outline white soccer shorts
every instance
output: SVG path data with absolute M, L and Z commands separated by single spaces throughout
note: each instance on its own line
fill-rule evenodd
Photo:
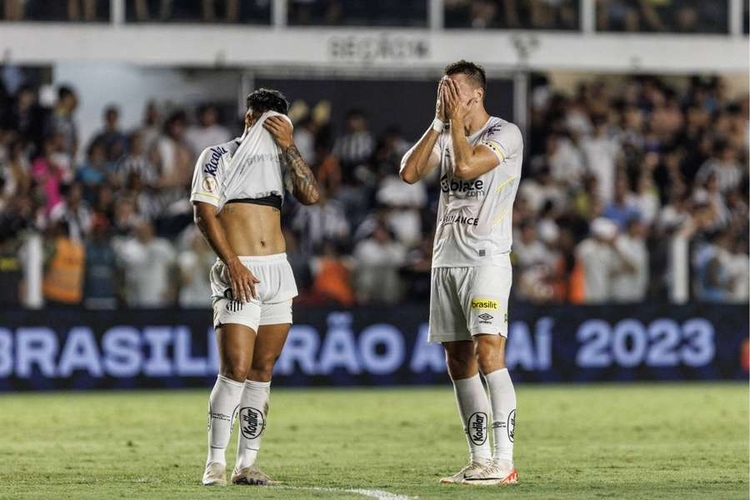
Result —
M 258 298 L 246 303 L 233 300 L 228 270 L 223 262 L 219 260 L 211 267 L 210 278 L 213 299 L 214 327 L 226 324 L 240 324 L 248 327 L 257 332 L 259 326 L 275 324 L 291 324 L 293 319 L 292 312 L 292 300 L 298 293 L 292 269 L 284 253 L 265 256 L 254 257 L 240 256 L 240 260 L 260 282 L 255 287 Z
M 430 342 L 445 342 L 471 340 L 473 335 L 484 334 L 508 336 L 508 302 L 512 280 L 512 266 L 502 266 L 432 268 L 429 322 L 429 334 L 428 338 Z

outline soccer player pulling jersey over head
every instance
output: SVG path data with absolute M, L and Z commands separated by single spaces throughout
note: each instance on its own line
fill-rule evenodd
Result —
M 235 416 L 240 418 L 237 457 L 231 480 L 236 484 L 271 484 L 271 480 L 255 463 L 268 416 L 270 384 L 273 367 L 285 343 L 292 321 L 292 299 L 298 294 L 291 267 L 286 258 L 284 238 L 281 229 L 280 212 L 287 183 L 300 203 L 315 204 L 319 196 L 315 178 L 294 144 L 292 122 L 287 118 L 288 103 L 280 92 L 261 88 L 248 96 L 244 135 L 240 138 L 205 149 L 198 159 L 194 173 L 191 197 L 196 223 L 219 258 L 210 271 L 213 305 L 213 314 L 220 360 L 220 372 L 210 396 L 208 422 L 208 455 L 203 480 L 203 485 L 226 485 L 226 451 Z

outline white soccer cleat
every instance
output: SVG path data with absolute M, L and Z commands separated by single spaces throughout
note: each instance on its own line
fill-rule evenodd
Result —
M 513 466 L 512 462 L 504 460 L 497 460 L 490 463 L 477 472 L 469 476 L 466 476 L 462 484 L 476 485 L 481 486 L 506 485 L 518 483 L 518 470 Z
M 451 476 L 440 478 L 440 484 L 461 484 L 465 482 L 467 478 L 472 477 L 479 473 L 484 469 L 493 464 L 491 460 L 478 462 L 470 460 L 468 464 L 455 474 Z
M 221 463 L 211 462 L 206 465 L 202 481 L 202 485 L 207 486 L 226 486 L 227 483 L 226 478 L 226 465 Z
M 278 482 L 271 479 L 268 475 L 263 472 L 255 465 L 251 465 L 238 471 L 234 470 L 231 478 L 232 484 L 245 485 L 256 485 L 260 486 L 265 485 L 271 485 L 278 484 Z

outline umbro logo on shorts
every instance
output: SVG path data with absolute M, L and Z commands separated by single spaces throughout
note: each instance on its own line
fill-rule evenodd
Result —
M 487 313 L 483 313 L 483 314 L 478 315 L 478 318 L 484 322 L 488 322 L 492 320 L 494 317 L 491 315 Z
M 472 299 L 470 308 L 473 310 L 479 309 L 488 310 L 499 310 L 499 303 L 497 300 L 487 299 Z

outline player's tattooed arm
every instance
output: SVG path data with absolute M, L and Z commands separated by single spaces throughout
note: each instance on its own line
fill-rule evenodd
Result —
M 274 138 L 281 150 L 288 167 L 294 195 L 301 204 L 308 205 L 315 204 L 319 199 L 319 191 L 317 182 L 310 168 L 302 157 L 293 140 L 293 127 L 287 119 L 280 116 L 273 116 L 266 119 L 263 126 Z
M 283 155 L 288 167 L 291 180 L 294 190 L 294 195 L 300 203 L 307 205 L 316 204 L 319 198 L 318 184 L 310 168 L 302 157 L 297 147 L 293 144 L 282 151 Z

